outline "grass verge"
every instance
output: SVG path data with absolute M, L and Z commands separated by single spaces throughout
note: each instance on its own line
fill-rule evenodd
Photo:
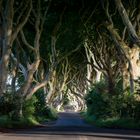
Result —
M 0 116 L 0 128 L 32 128 L 32 127 L 40 125 L 40 123 L 45 122 L 53 121 L 57 119 L 57 114 L 52 114 L 49 116 L 37 116 L 35 117 L 31 115 L 27 117 L 24 117 L 19 120 L 16 121 L 11 119 L 8 115 L 4 115 Z
M 114 118 L 101 119 L 97 119 L 94 115 L 89 116 L 85 113 L 82 113 L 82 115 L 86 121 L 87 122 L 94 125 L 98 127 L 107 128 L 112 128 L 127 129 L 140 129 L 140 121 L 137 121 L 130 118 L 116 118 L 118 117 Z
M 18 121 L 12 120 L 7 116 L 5 115 L 1 116 L 0 117 L 0 127 L 3 128 L 27 128 L 37 125 L 39 125 L 39 123 L 36 119 L 35 117 L 31 116 L 24 118 L 22 118 L 19 120 Z

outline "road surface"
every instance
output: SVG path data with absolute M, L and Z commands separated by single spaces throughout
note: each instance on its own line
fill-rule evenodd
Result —
M 56 122 L 50 123 L 44 123 L 41 127 L 33 128 L 32 129 L 8 131 L 8 133 L 0 133 L 0 140 L 140 140 L 140 131 L 125 130 L 113 129 L 103 129 L 94 127 L 85 123 L 78 113 L 72 113 L 68 112 L 70 113 L 61 113 L 59 114 L 59 118 Z

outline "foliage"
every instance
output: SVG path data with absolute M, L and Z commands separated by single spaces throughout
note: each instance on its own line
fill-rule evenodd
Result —
M 15 116 L 13 116 L 15 111 L 18 109 L 18 100 L 20 100 L 19 97 L 16 97 L 16 99 L 14 93 L 8 93 L 8 91 L 5 95 L 5 96 L 2 97 L 0 101 L 1 101 L 0 104 L 0 114 L 3 115 L 8 115 L 11 119 Z M 34 105 L 37 101 L 37 99 L 34 95 L 31 99 L 24 101 L 23 102 L 23 117 L 26 117 L 24 118 L 31 116 L 33 116 L 35 112 L 35 107 Z
M 137 80 L 135 80 L 136 86 L 136 90 L 137 94 L 139 94 L 140 96 L 140 78 L 139 76 Z
M 30 127 L 36 125 L 38 125 L 39 124 L 35 117 L 32 116 L 28 117 L 24 117 L 17 121 L 13 121 L 9 116 L 5 115 L 1 116 L 0 117 L 0 127 L 9 128 L 23 128 L 24 127 L 25 128 Z
M 85 98 L 87 106 L 87 117 L 91 120 L 112 118 L 126 118 L 139 121 L 140 111 L 140 97 L 139 93 L 140 81 L 138 78 L 137 94 L 132 95 L 128 92 L 124 93 L 123 89 L 129 86 L 132 86 L 129 90 L 132 89 L 133 81 L 136 78 L 129 79 L 135 75 L 133 71 L 138 68 L 130 64 L 139 64 L 139 58 L 133 56 L 133 50 L 135 47 L 139 47 L 139 30 L 140 26 L 138 17 L 139 15 L 139 2 L 135 0 L 127 2 L 126 0 L 123 2 L 120 9 L 117 5 L 117 1 L 106 0 L 102 1 L 72 0 L 52 0 L 39 1 L 31 0 L 24 2 L 24 0 L 16 0 L 9 3 L 3 0 L 1 2 L 0 27 L 0 42 L 1 46 L 0 51 L 0 112 L 2 123 L 13 121 L 11 119 L 14 115 L 18 118 L 16 114 L 23 106 L 23 117 L 18 121 L 22 124 L 23 123 L 34 122 L 36 119 L 40 121 L 47 119 L 57 119 L 57 112 L 51 107 L 46 105 L 44 91 L 40 88 L 36 93 L 36 89 L 46 86 L 48 92 L 52 90 L 51 101 L 54 102 L 53 98 L 57 98 L 59 90 L 63 93 L 66 88 L 72 93 L 73 91 L 79 94 L 72 94 L 79 100 L 78 95 L 83 93 L 94 80 L 98 70 L 102 73 L 101 77 L 108 81 L 108 85 L 103 81 L 94 84 L 90 91 Z M 63 95 L 63 105 L 67 105 L 69 102 L 68 96 Z M 26 100 L 27 95 L 31 95 L 32 99 Z M 127 22 L 123 16 L 125 13 L 128 18 Z M 67 66 L 66 67 L 64 59 L 68 59 Z M 119 9 L 126 12 L 120 14 Z M 17 91 L 25 91 L 19 95 Z M 131 22 L 133 28 L 129 30 L 129 25 L 131 28 Z M 136 60 L 137 61 L 133 63 L 131 59 Z M 8 80 L 8 74 L 10 74 L 10 80 Z M 44 80 L 46 80 L 46 85 L 43 84 Z M 59 87 L 64 84 L 63 89 Z M 110 89 L 110 94 L 108 93 L 108 89 Z M 14 16 L 10 16 L 12 12 Z M 119 79 L 122 75 L 122 80 Z M 4 88 L 9 86 L 9 89 Z M 19 123 L 14 121 L 15 124 Z M 87 47 L 85 47 L 87 42 Z
M 4 115 L 0 116 L 0 127 L 9 127 L 7 128 L 11 127 L 11 120 L 7 115 Z
M 36 111 L 35 104 L 38 100 L 37 99 L 34 95 L 32 98 L 26 101 L 25 102 L 23 106 L 23 116 L 27 117 L 25 116 L 29 117 L 27 116 L 33 116 L 34 115 Z
M 67 94 L 65 92 L 63 99 L 63 106 L 64 106 L 69 104 L 70 100 Z
M 48 106 L 45 104 L 44 95 L 42 91 L 43 90 L 39 90 L 33 97 L 32 95 L 32 98 L 26 101 L 25 101 L 23 109 L 23 116 L 27 117 L 31 117 L 34 116 L 37 120 L 43 122 L 41 121 L 48 120 L 53 120 L 57 119 L 57 113 L 53 107 Z
M 140 110 L 140 96 L 137 94 L 124 93 L 123 95 L 120 95 L 116 97 L 113 101 L 116 105 L 114 106 L 118 109 L 117 111 L 121 119 L 122 118 L 131 118 L 135 120 L 138 120 L 139 122 Z
M 34 105 L 35 109 L 35 116 L 37 116 L 37 117 L 40 121 L 42 117 L 43 120 L 52 120 L 57 119 L 57 114 L 56 110 L 52 107 L 50 107 L 50 106 L 46 104 L 45 100 L 45 96 L 41 88 L 35 95 L 35 96 L 37 100 Z
M 87 94 L 85 98 L 87 106 L 87 114 L 90 115 L 94 114 L 97 118 L 100 117 L 105 117 L 109 115 L 107 115 L 108 113 L 108 109 L 109 105 L 108 103 L 109 97 L 107 95 L 106 84 L 102 81 L 103 82 L 96 83 L 89 93 Z
M 10 93 L 7 92 L 4 97 L 3 95 L 0 99 L 0 115 L 6 115 L 13 111 L 15 107 L 14 103 L 13 102 L 13 94 L 9 92 Z
M 114 95 L 109 95 L 106 91 L 106 89 L 105 84 L 103 84 L 102 82 L 96 84 L 87 95 L 85 98 L 86 99 L 87 109 L 86 117 L 89 122 L 99 120 L 106 120 L 109 118 L 117 118 L 124 121 L 126 118 L 126 120 L 129 119 L 135 121 L 140 122 L 139 115 L 140 117 L 140 96 L 137 94 L 131 94 L 128 92 L 122 94 Z M 118 124 L 118 121 L 117 122 Z
M 3 97 L 5 98 L 1 98 L 0 109 L 0 126 L 3 127 L 9 128 L 18 127 L 18 128 L 22 127 L 26 127 L 36 125 L 43 121 L 53 120 L 57 119 L 57 112 L 52 107 L 46 106 L 42 98 L 43 94 L 42 92 L 43 91 L 39 92 L 30 99 L 23 102 L 23 117 L 18 120 L 13 119 L 13 117 L 12 115 L 15 110 L 15 105 L 11 100 L 11 93 L 6 96 Z
M 46 106 L 44 109 L 44 115 L 49 116 L 47 117 L 54 120 L 58 118 L 57 113 L 57 111 L 52 107 Z
M 122 118 L 123 119 L 117 118 L 108 118 L 110 119 L 102 120 L 98 120 L 96 124 L 98 125 L 96 126 L 102 127 L 117 128 L 121 128 L 119 127 L 124 128 L 139 129 L 140 129 L 140 122 L 138 122 L 132 119 L 130 119 L 124 118 L 126 119 Z
M 137 121 L 129 118 L 120 118 L 114 117 L 116 118 L 101 119 L 97 119 L 99 120 L 94 119 L 94 116 L 85 116 L 87 122 L 94 125 L 98 127 L 111 128 L 123 128 L 127 129 L 125 128 L 134 129 L 140 129 L 140 122 Z

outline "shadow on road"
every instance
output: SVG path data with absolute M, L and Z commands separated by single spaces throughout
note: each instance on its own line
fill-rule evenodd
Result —
M 76 135 L 79 136 L 96 137 L 101 138 L 116 139 L 133 140 L 140 140 L 140 132 L 124 130 L 115 129 L 115 130 L 108 129 L 104 129 L 96 128 L 97 129 L 74 127 L 58 127 L 54 128 L 49 128 L 45 129 L 43 128 L 31 130 L 25 131 L 16 131 L 7 135 L 12 136 L 16 136 L 33 137 L 45 137 L 47 135 L 59 136 L 63 135 L 70 137 L 68 136 L 72 136 Z
M 46 135 L 55 136 L 62 136 L 86 136 L 90 138 L 93 137 L 100 138 L 112 139 L 116 139 L 135 140 L 140 140 L 140 131 L 129 130 L 117 129 L 111 129 L 97 128 L 93 126 L 86 124 L 83 120 L 78 113 L 61 113 L 59 116 L 61 117 L 55 122 L 57 123 L 50 124 L 52 125 L 46 123 L 40 127 L 30 129 L 22 130 L 15 130 L 10 132 L 12 133 L 8 133 L 8 136 L 15 136 L 34 137 L 45 137 Z

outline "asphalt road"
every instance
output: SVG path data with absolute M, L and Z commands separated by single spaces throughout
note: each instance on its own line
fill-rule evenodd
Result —
M 30 129 L 22 130 L 12 130 L 6 132 L 8 133 L 0 133 L 0 140 L 113 140 L 140 140 L 140 131 L 116 129 L 105 129 L 97 128 L 93 126 L 86 124 L 83 119 L 82 119 L 78 113 L 73 113 L 68 112 L 70 113 L 60 113 L 59 115 L 59 119 L 55 122 L 50 123 L 46 123 L 42 124 L 42 126 Z

